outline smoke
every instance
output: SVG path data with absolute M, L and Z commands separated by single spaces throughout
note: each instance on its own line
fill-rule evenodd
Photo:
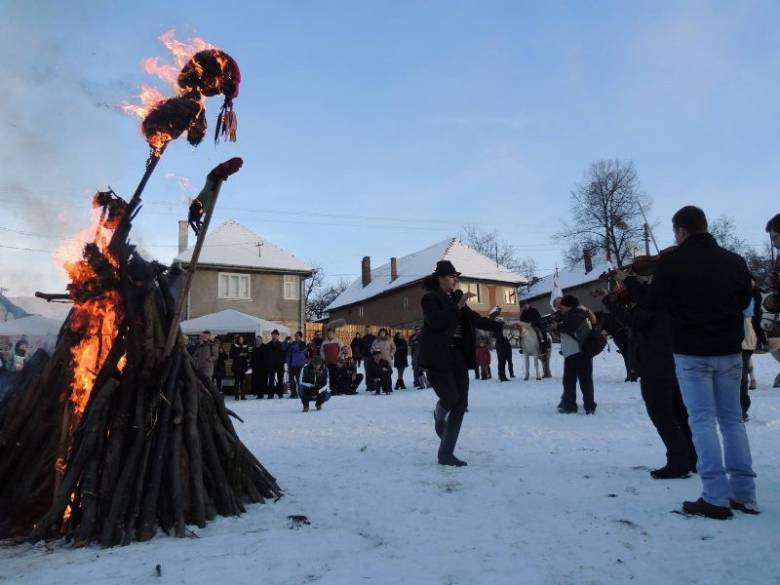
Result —
M 24 4 L 18 4 L 5 11 L 0 33 L 3 37 L 4 59 L 0 61 L 0 77 L 4 81 L 0 93 L 0 116 L 4 122 L 0 131 L 0 227 L 9 228 L 0 233 L 0 285 L 10 289 L 9 295 L 26 294 L 45 288 L 64 291 L 65 277 L 56 267 L 52 256 L 39 250 L 55 250 L 59 239 L 68 237 L 88 225 L 91 210 L 90 197 L 95 190 L 105 187 L 117 166 L 111 154 L 119 149 L 108 136 L 110 124 L 101 133 L 100 126 L 103 120 L 116 115 L 109 106 L 117 92 L 130 93 L 130 84 L 121 80 L 93 81 L 78 44 L 65 42 L 40 21 L 33 18 Z M 92 164 L 87 160 L 99 153 L 99 164 Z

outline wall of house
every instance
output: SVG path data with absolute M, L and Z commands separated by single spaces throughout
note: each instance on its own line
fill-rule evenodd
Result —
M 285 324 L 294 331 L 303 329 L 301 318 L 302 300 L 284 300 L 283 274 L 251 272 L 236 270 L 222 270 L 199 267 L 194 276 L 189 299 L 188 318 L 193 318 L 227 309 L 234 309 L 250 315 Z M 250 299 L 230 299 L 218 298 L 220 272 L 228 272 L 232 274 L 250 274 Z
M 384 325 L 392 327 L 411 327 L 421 322 L 422 318 L 421 302 L 424 291 L 419 283 L 403 288 L 349 307 L 335 310 L 330 313 L 331 319 L 343 318 L 348 324 L 369 325 Z M 493 307 L 498 306 L 502 308 L 502 317 L 509 320 L 519 318 L 519 304 L 506 303 L 504 289 L 514 287 L 480 282 L 480 302 L 470 301 L 471 308 L 483 315 L 487 315 Z M 461 287 L 465 289 L 465 284 L 476 281 L 463 281 Z

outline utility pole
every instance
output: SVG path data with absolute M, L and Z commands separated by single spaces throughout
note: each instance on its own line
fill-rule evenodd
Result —
M 650 238 L 649 225 L 645 221 L 644 226 L 644 231 L 645 255 L 650 257 Z

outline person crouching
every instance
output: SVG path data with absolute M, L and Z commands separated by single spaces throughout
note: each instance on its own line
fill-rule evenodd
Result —
M 328 383 L 328 370 L 324 367 L 322 359 L 318 356 L 314 356 L 310 362 L 303 369 L 301 375 L 299 389 L 299 393 L 303 406 L 303 412 L 309 412 L 309 401 L 315 401 L 316 410 L 321 410 L 323 404 L 330 399 L 330 393 L 327 389 Z
M 382 351 L 378 348 L 372 350 L 372 357 L 366 364 L 366 385 L 368 391 L 374 391 L 378 396 L 382 391 L 386 394 L 392 393 L 391 378 L 392 368 L 389 362 L 382 357 Z

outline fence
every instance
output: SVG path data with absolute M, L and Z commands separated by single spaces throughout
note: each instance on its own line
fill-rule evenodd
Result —
M 336 329 L 336 335 L 344 345 L 349 345 L 358 333 L 362 336 L 365 331 L 366 325 L 347 324 Z M 380 328 L 384 328 L 391 332 L 391 336 L 398 332 L 408 341 L 414 330 L 409 328 L 401 328 L 382 325 L 368 325 L 376 336 Z M 312 339 L 317 331 L 323 331 L 323 323 L 306 323 L 304 330 L 305 341 L 308 342 Z

